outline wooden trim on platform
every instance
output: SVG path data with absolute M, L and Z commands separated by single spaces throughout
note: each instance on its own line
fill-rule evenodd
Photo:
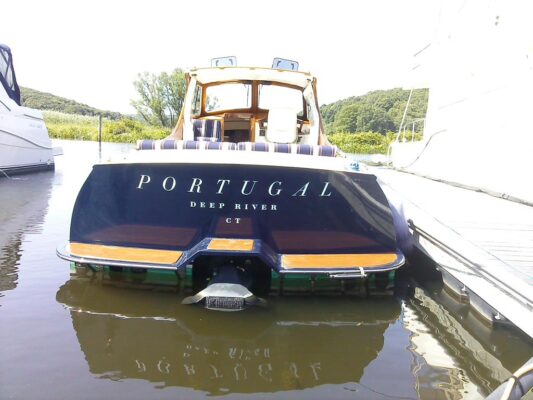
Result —
M 254 244 L 253 240 L 245 239 L 212 239 L 208 246 L 208 250 L 236 251 L 252 251 Z
M 398 258 L 397 253 L 381 253 L 377 254 L 314 254 L 282 255 L 282 268 L 287 269 L 331 269 L 354 268 L 376 268 L 385 266 L 395 262 Z
M 69 243 L 69 250 L 71 254 L 78 257 L 129 262 L 157 264 L 175 264 L 182 256 L 182 251 L 175 251 L 152 249 L 125 247 L 98 245 L 95 244 Z

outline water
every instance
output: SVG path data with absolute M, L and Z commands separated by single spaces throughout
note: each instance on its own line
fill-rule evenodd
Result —
M 71 211 L 77 192 L 98 156 L 97 143 L 61 142 L 65 155 L 57 159 L 56 171 L 0 180 L 0 386 L 0 399 L 193 399 L 222 396 L 226 399 L 260 398 L 323 399 L 479 399 L 490 392 L 533 354 L 533 345 L 513 330 L 503 328 L 491 330 L 480 322 L 468 307 L 456 302 L 435 281 L 419 286 L 406 268 L 402 274 L 396 295 L 374 296 L 369 298 L 341 297 L 272 297 L 267 308 L 256 308 L 237 313 L 219 313 L 180 304 L 181 295 L 164 287 L 145 284 L 133 285 L 80 274 L 71 276 L 69 264 L 55 257 L 55 247 L 67 240 Z M 131 146 L 104 144 L 102 158 L 128 152 Z

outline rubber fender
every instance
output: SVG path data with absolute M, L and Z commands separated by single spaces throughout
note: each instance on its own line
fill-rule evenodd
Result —
M 533 357 L 528 360 L 528 361 L 521 369 L 527 369 L 528 372 L 521 376 L 517 376 L 518 380 L 510 394 L 510 396 L 503 400 L 518 400 L 525 396 L 529 391 L 533 389 Z M 509 381 L 505 381 L 493 392 L 484 400 L 501 400 L 507 385 Z
M 404 213 L 404 209 L 402 201 L 398 194 L 381 182 L 380 183 L 383 191 L 388 200 L 392 215 L 396 238 L 398 246 L 405 256 L 409 255 L 413 250 L 414 244 L 413 237 L 409 229 L 408 223 Z

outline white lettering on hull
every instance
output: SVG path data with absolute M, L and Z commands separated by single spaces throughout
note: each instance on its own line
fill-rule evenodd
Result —
M 201 178 L 193 177 L 189 184 L 181 182 L 172 176 L 166 176 L 160 183 L 163 190 L 167 192 L 172 192 L 176 190 L 185 190 L 189 193 L 198 194 L 208 194 L 210 190 L 209 183 L 205 184 Z M 282 181 L 274 181 L 264 185 L 256 180 L 243 180 L 241 187 L 240 194 L 244 196 L 249 196 L 258 191 L 265 193 L 271 197 L 279 197 L 284 190 Z M 226 193 L 228 188 L 232 186 L 230 179 L 218 179 L 216 184 L 211 192 L 218 195 L 222 195 Z M 289 196 L 294 197 L 307 197 L 312 187 L 317 185 L 308 181 Z M 141 174 L 136 187 L 137 190 L 144 190 L 152 181 L 151 175 Z M 329 182 L 324 182 L 319 197 L 328 197 L 332 196 Z
M 292 193 L 292 197 L 300 196 L 301 197 L 306 197 L 307 190 L 309 186 L 310 182 L 307 182 L 306 184 L 299 189 L 293 194 Z
M 250 195 L 253 191 L 257 182 L 258 181 L 253 181 L 251 188 L 248 190 L 247 191 L 247 187 L 250 182 L 251 181 L 245 180 L 243 183 L 242 190 L 241 188 L 241 193 L 246 196 Z
M 163 189 L 166 191 L 173 191 L 176 186 L 176 182 L 175 178 L 171 177 L 166 177 L 163 181 Z M 168 182 L 170 182 L 170 187 L 168 183 Z
M 283 197 L 283 194 L 288 197 L 297 198 L 307 198 L 311 195 L 316 195 L 317 189 L 321 190 L 318 197 L 332 197 L 332 192 L 329 181 L 318 184 L 307 181 L 294 192 L 295 186 L 284 188 L 283 181 L 276 180 L 265 184 L 255 180 L 243 180 L 239 182 L 233 182 L 229 179 L 220 179 L 216 180 L 216 184 L 208 182 L 204 182 L 202 178 L 197 177 L 191 178 L 184 182 L 173 176 L 167 176 L 157 182 L 155 187 L 159 187 L 165 192 L 177 192 L 181 190 L 194 196 L 199 195 L 228 195 L 233 186 L 234 190 L 240 187 L 240 195 L 245 196 L 258 195 L 263 197 Z M 278 204 L 264 203 L 238 203 L 228 204 L 210 199 L 196 199 L 194 200 L 189 200 L 189 208 L 219 210 L 227 208 L 239 211 L 264 212 L 278 211 Z M 136 187 L 137 190 L 144 190 L 150 187 L 155 179 L 151 176 L 147 174 L 140 174 Z
M 271 196 L 277 196 L 281 193 L 282 189 L 279 188 L 280 185 L 281 187 L 282 182 L 280 181 L 275 181 L 269 186 L 268 193 Z M 278 187 L 276 190 L 275 188 L 275 193 L 273 193 L 274 187 L 274 185 L 278 185 Z
M 329 197 L 331 196 L 331 192 L 330 192 L 326 194 L 327 188 L 328 190 L 329 182 L 325 182 L 322 192 L 321 191 L 320 197 Z
M 230 180 L 224 179 L 219 179 L 217 182 L 218 186 L 219 184 L 218 190 L 216 194 L 222 194 L 223 189 L 225 184 L 229 184 L 230 182 Z
M 193 181 L 190 188 L 188 192 L 191 193 L 195 192 L 197 193 L 201 193 L 200 190 L 200 185 L 202 184 L 202 180 L 199 178 L 193 178 Z
M 143 184 L 147 184 L 150 183 L 151 179 L 150 176 L 146 175 L 141 175 L 139 183 L 137 187 L 137 189 L 142 189 Z

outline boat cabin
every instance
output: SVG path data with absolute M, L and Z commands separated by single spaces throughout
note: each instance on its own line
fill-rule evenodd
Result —
M 213 60 L 211 68 L 196 68 L 186 74 L 187 88 L 184 104 L 179 120 L 170 138 L 181 140 L 241 143 L 245 142 L 260 143 L 301 144 L 315 145 L 328 143 L 322 130 L 316 91 L 316 80 L 311 74 L 297 71 L 298 62 L 275 58 L 272 68 L 237 67 L 234 56 Z

